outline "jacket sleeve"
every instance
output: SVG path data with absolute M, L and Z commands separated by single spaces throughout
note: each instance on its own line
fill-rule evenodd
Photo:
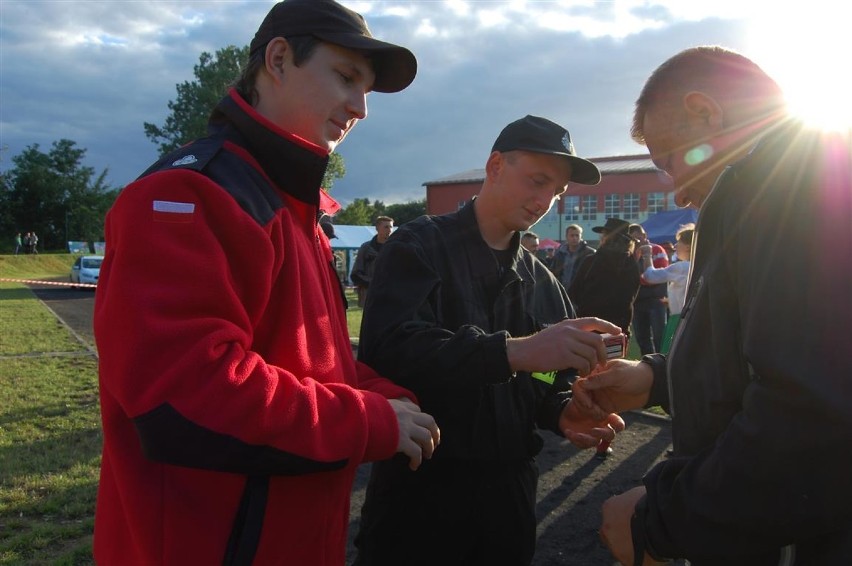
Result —
M 358 286 L 368 286 L 370 282 L 367 276 L 366 269 L 366 249 L 370 242 L 368 242 L 361 245 L 360 247 L 350 274 L 350 277 L 353 283 Z
M 670 263 L 668 256 L 663 248 L 657 244 L 651 244 L 651 266 L 643 272 L 640 281 L 641 285 L 647 286 L 666 282 L 664 281 L 660 281 L 655 283 L 645 277 L 644 275 L 653 269 L 656 270 L 663 270 L 668 267 Z M 653 274 L 651 278 L 655 278 Z
M 579 267 L 575 262 L 575 272 L 568 290 L 567 291 L 571 301 L 579 312 L 583 312 L 583 304 L 586 290 L 587 276 L 592 263 L 591 259 L 590 261 L 583 261 L 591 256 L 587 256 L 579 262 Z
M 153 174 L 123 190 L 109 214 L 106 222 L 107 251 L 95 309 L 95 330 L 98 341 L 102 395 L 109 395 L 137 428 L 142 450 L 150 459 L 179 465 L 239 473 L 297 474 L 353 466 L 365 460 L 392 457 L 399 437 L 396 416 L 384 396 L 395 394 L 389 388 L 381 393 L 359 390 L 354 361 L 345 331 L 345 318 L 326 259 L 311 244 L 313 234 L 286 234 L 279 216 L 263 226 L 237 205 L 234 198 L 200 174 L 182 171 Z M 302 267 L 314 273 L 315 286 L 291 283 L 286 274 L 278 274 L 302 252 Z M 260 327 L 269 305 L 294 321 L 264 321 L 295 330 L 286 336 Z M 159 215 L 152 208 L 152 200 L 185 203 L 183 214 Z M 306 245 L 296 246 L 297 238 L 304 238 Z
M 563 252 L 561 247 L 555 251 L 550 267 L 551 271 L 558 280 L 562 281 L 562 272 L 564 268 L 565 264 L 565 260 L 566 254 Z
M 668 266 L 664 268 L 658 268 L 652 265 L 642 273 L 641 282 L 647 284 L 656 284 L 665 283 L 674 279 L 674 275 L 672 271 L 673 265 Z
M 837 177 L 818 177 L 812 168 L 768 178 L 766 187 L 759 178 L 736 189 L 743 194 L 759 194 L 759 207 L 736 201 L 729 190 L 724 219 L 738 219 L 742 211 L 749 210 L 748 218 L 726 223 L 721 231 L 731 243 L 722 255 L 727 282 L 739 301 L 738 311 L 723 315 L 739 319 L 739 335 L 707 337 L 709 349 L 713 340 L 737 340 L 742 348 L 742 363 L 751 377 L 741 398 L 741 408 L 714 444 L 690 459 L 673 458 L 654 467 L 644 479 L 648 494 L 646 524 L 647 536 L 657 555 L 728 564 L 731 557 L 761 557 L 791 543 L 824 539 L 828 545 L 848 534 L 852 520 L 852 459 L 832 456 L 852 445 L 852 357 L 849 353 L 849 322 L 852 318 L 852 233 L 848 229 L 852 207 L 848 154 L 846 164 Z M 810 179 L 813 184 L 796 187 L 792 180 Z M 674 427 L 678 427 L 678 412 L 675 406 Z M 705 411 L 714 409 L 705 399 Z

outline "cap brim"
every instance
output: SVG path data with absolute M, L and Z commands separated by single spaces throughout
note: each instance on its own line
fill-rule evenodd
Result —
M 587 185 L 596 185 L 600 183 L 601 179 L 601 173 L 595 164 L 585 159 L 575 156 L 567 155 L 571 161 L 572 169 L 571 182 Z
M 403 47 L 358 34 L 350 33 L 314 32 L 315 36 L 325 41 L 351 49 L 360 50 L 369 54 L 373 62 L 374 71 L 376 75 L 372 90 L 376 92 L 390 93 L 399 92 L 411 84 L 416 76 L 417 68 L 416 58 L 412 52 Z
M 587 185 L 596 185 L 600 183 L 601 179 L 601 175 L 599 170 L 596 165 L 592 162 L 568 153 L 539 148 L 525 147 L 517 147 L 516 150 L 527 151 L 563 156 L 569 159 L 572 169 L 570 182 Z M 504 150 L 495 149 L 499 152 Z

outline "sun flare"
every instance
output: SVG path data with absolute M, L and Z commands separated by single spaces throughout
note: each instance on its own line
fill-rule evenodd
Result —
M 848 58 L 852 50 L 852 29 L 849 25 L 849 8 L 843 3 L 830 4 L 817 1 L 796 10 L 777 10 L 770 14 L 764 13 L 750 25 L 748 54 L 776 79 L 784 91 L 790 112 L 814 126 L 827 130 L 844 131 L 852 129 L 852 78 Z

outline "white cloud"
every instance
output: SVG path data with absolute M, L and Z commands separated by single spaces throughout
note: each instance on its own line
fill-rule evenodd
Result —
M 334 186 L 333 194 L 346 203 L 357 196 L 393 202 L 424 197 L 423 181 L 482 166 L 495 136 L 505 123 L 529 113 L 547 116 L 568 126 L 579 152 L 588 156 L 640 152 L 627 133 L 633 101 L 649 71 L 678 49 L 698 43 L 723 43 L 736 48 L 743 47 L 743 22 L 706 18 L 732 16 L 724 4 L 669 1 L 505 1 L 457 0 L 423 1 L 382 0 L 343 3 L 364 14 L 375 37 L 409 46 L 418 58 L 418 75 L 413 85 L 398 95 L 371 94 L 369 119 L 360 124 L 339 150 L 346 160 L 347 177 Z M 274 1 L 84 1 L 4 0 L 0 26 L 0 145 L 9 148 L 0 154 L 0 168 L 9 168 L 11 157 L 35 142 L 47 149 L 53 141 L 68 137 L 87 150 L 86 165 L 110 170 L 109 182 L 118 186 L 133 180 L 156 156 L 156 146 L 144 136 L 143 122 L 163 124 L 178 83 L 193 79 L 192 70 L 203 50 L 211 53 L 228 45 L 246 45 Z

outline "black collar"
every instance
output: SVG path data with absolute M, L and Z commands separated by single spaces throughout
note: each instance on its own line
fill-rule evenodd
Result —
M 211 135 L 222 134 L 231 142 L 244 148 L 254 157 L 276 187 L 301 201 L 319 207 L 319 192 L 330 156 L 321 148 L 281 129 L 259 114 L 232 89 L 219 103 L 212 113 L 208 127 Z

